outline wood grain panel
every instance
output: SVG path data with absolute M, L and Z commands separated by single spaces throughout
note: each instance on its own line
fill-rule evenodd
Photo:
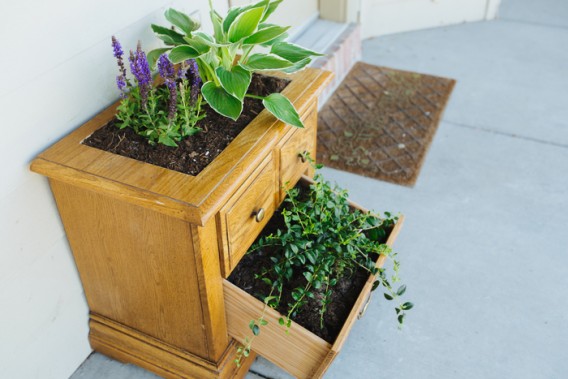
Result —
M 288 335 L 285 328 L 279 325 L 278 320 L 281 315 L 269 307 L 264 315 L 269 324 L 262 327 L 261 332 L 255 339 L 252 348 L 256 352 L 299 379 L 311 378 L 313 372 L 325 358 L 331 349 L 331 345 L 319 337 L 294 322 Z M 265 304 L 256 299 L 226 280 L 223 281 L 229 334 L 237 340 L 243 342 L 246 337 L 250 337 L 251 332 L 248 326 L 250 321 L 257 318 L 262 314 Z
M 190 225 L 183 221 L 137 206 L 51 179 L 51 185 L 77 265 L 91 312 L 96 313 L 204 358 L 208 358 L 205 332 L 202 327 L 204 321 L 200 301 L 200 294 L 197 282 L 194 278 L 197 274 L 194 257 Z
M 226 224 L 226 229 L 228 245 L 229 269 L 231 269 L 226 273 L 226 277 L 237 264 L 269 220 L 272 216 L 277 206 L 277 178 L 274 169 L 274 164 L 272 158 L 261 167 L 262 169 L 250 184 L 243 187 L 242 192 L 237 194 L 227 206 L 220 214 Z M 255 213 L 259 212 L 262 208 L 264 212 L 263 220 L 257 221 Z

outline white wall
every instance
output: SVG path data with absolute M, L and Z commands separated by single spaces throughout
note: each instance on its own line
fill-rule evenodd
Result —
M 362 37 L 367 38 L 382 35 L 454 24 L 492 19 L 496 17 L 499 6 L 500 0 L 346 0 L 352 6 L 360 5 L 360 21 L 362 25 Z M 323 4 L 329 0 L 321 0 Z
M 293 37 L 297 32 L 301 31 L 305 24 L 318 17 L 318 0 L 284 0 L 279 6 L 275 13 L 270 17 L 269 22 L 285 26 L 293 26 L 288 33 Z M 240 6 L 258 1 L 259 0 L 230 0 L 229 2 L 231 6 Z
M 55 205 L 46 179 L 29 171 L 29 163 L 37 154 L 106 107 L 117 99 L 114 81 L 116 68 L 110 43 L 111 34 L 117 35 L 125 49 L 134 48 L 139 38 L 147 50 L 159 44 L 150 32 L 149 23 L 163 22 L 162 13 L 170 5 L 182 10 L 207 9 L 207 0 L 192 1 L 142 0 L 134 1 L 118 0 L 30 0 L 4 1 L 0 2 L 0 40 L 2 48 L 0 92 L 0 159 L 1 165 L 0 194 L 0 378 L 21 379 L 60 379 L 69 377 L 91 351 L 87 338 L 88 310 L 81 286 Z M 226 12 L 227 0 L 215 0 L 218 10 Z

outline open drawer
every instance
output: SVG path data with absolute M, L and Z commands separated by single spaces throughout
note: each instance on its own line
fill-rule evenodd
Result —
M 261 333 L 254 339 L 252 350 L 296 377 L 300 379 L 315 378 L 320 378 L 325 372 L 342 347 L 355 321 L 363 315 L 370 299 L 373 278 L 370 276 L 361 291 L 334 343 L 329 343 L 298 324 L 293 323 L 288 334 L 285 327 L 278 325 L 281 314 L 270 308 L 266 309 L 265 318 L 269 323 L 262 327 Z M 229 335 L 242 343 L 246 337 L 250 337 L 251 331 L 248 326 L 250 321 L 259 317 L 263 312 L 265 304 L 226 280 L 223 280 L 226 315 Z M 403 224 L 403 217 L 400 217 L 390 234 L 386 243 L 392 246 Z M 377 266 L 382 266 L 386 258 L 381 255 L 377 261 Z M 355 204 L 350 204 L 354 207 L 365 210 Z

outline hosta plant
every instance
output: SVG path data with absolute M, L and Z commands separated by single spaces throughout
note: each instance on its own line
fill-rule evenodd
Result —
M 148 139 L 150 143 L 159 143 L 169 146 L 177 146 L 177 142 L 198 132 L 197 122 L 206 116 L 202 109 L 202 97 L 200 93 L 201 80 L 194 61 L 185 61 L 176 69 L 164 53 L 158 57 L 159 74 L 164 81 L 163 85 L 155 86 L 147 57 L 139 42 L 135 51 L 131 51 L 128 59 L 131 77 L 127 76 L 122 47 L 116 38 L 112 37 L 113 52 L 118 64 L 119 74 L 116 79 L 117 86 L 121 94 L 121 102 L 117 109 L 117 126 L 122 129 L 129 128 Z
M 302 191 L 297 187 L 287 191 L 287 196 L 280 212 L 283 219 L 283 226 L 271 234 L 260 238 L 250 249 L 249 254 L 259 249 L 270 252 L 271 264 L 255 276 L 256 280 L 263 281 L 271 290 L 263 296 L 265 307 L 278 308 L 284 316 L 278 320 L 282 327 L 289 329 L 295 316 L 303 310 L 309 299 L 316 299 L 319 304 L 320 328 L 323 328 L 324 316 L 330 304 L 332 293 L 338 281 L 345 277 L 349 277 L 355 270 L 364 270 L 375 277 L 372 291 L 382 286 L 386 300 L 398 300 L 406 291 L 406 285 L 395 285 L 398 281 L 399 262 L 396 254 L 384 241 L 399 217 L 386 213 L 382 215 L 371 212 L 365 213 L 349 205 L 347 191 L 332 186 L 318 174 L 309 189 Z M 262 313 L 256 320 L 251 320 L 250 327 L 252 334 L 238 350 L 237 365 L 242 356 L 248 356 L 254 338 L 267 323 Z M 398 323 L 402 326 L 407 311 L 413 307 L 413 303 L 400 301 L 395 307 Z M 382 254 L 392 261 L 392 268 L 390 272 L 385 268 L 376 267 L 376 259 Z M 282 304 L 283 290 L 290 287 L 291 282 L 294 287 L 291 291 L 291 301 L 286 304 Z M 283 306 L 286 312 L 282 312 Z
M 195 58 L 204 82 L 201 90 L 204 98 L 212 109 L 224 116 L 236 120 L 242 112 L 245 96 L 260 99 L 267 110 L 283 122 L 298 127 L 304 127 L 292 103 L 282 94 L 274 93 L 264 97 L 247 93 L 253 73 L 276 70 L 291 73 L 306 67 L 317 53 L 285 41 L 288 28 L 266 22 L 269 17 L 283 0 L 262 0 L 246 6 L 232 7 L 224 18 L 214 10 L 210 1 L 210 16 L 214 31 L 213 35 L 198 30 L 201 23 L 191 17 L 174 9 L 168 9 L 164 16 L 172 24 L 171 28 L 152 24 L 152 29 L 167 47 L 154 50 L 148 56 L 154 61 L 163 54 L 168 53 L 169 58 L 174 64 Z

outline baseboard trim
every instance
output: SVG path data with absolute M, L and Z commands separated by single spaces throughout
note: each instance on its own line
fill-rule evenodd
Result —
M 253 353 L 238 368 L 234 362 L 236 351 L 236 340 L 231 342 L 218 362 L 212 362 L 167 344 L 99 315 L 91 314 L 89 324 L 90 328 L 89 339 L 92 349 L 122 362 L 134 364 L 157 374 L 167 379 L 218 379 L 241 378 L 245 376 L 254 358 Z

